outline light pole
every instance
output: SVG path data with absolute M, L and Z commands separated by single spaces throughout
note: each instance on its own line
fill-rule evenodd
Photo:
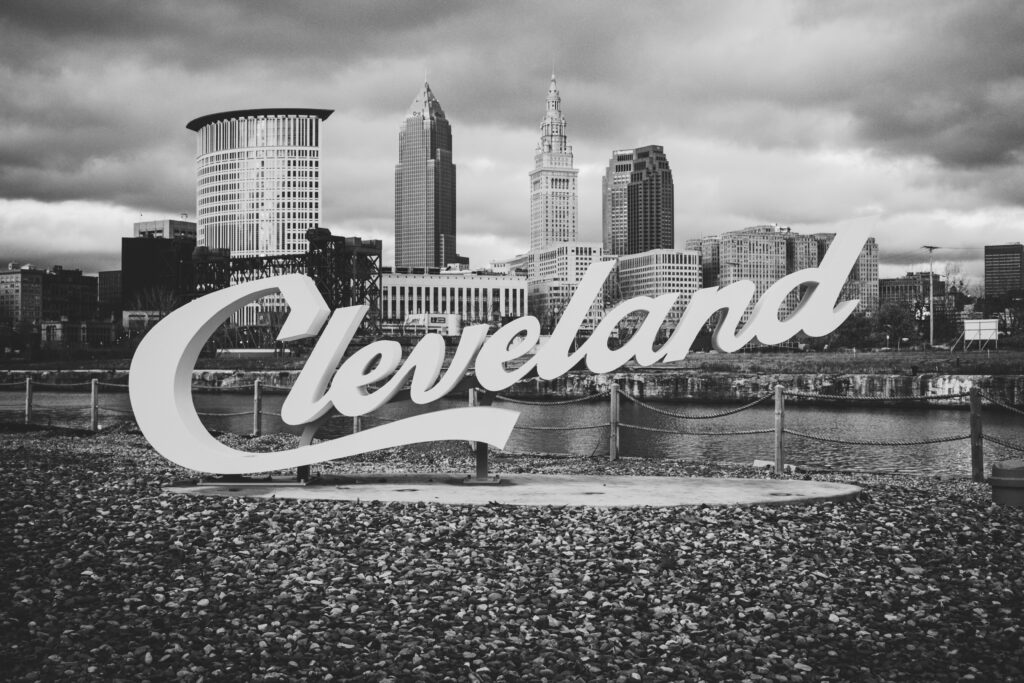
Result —
M 929 250 L 929 316 L 930 336 L 929 347 L 934 347 L 934 317 L 933 313 L 934 295 L 933 254 L 934 250 L 940 247 L 925 245 L 922 248 Z

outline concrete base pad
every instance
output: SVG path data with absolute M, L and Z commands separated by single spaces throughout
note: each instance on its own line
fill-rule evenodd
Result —
M 853 500 L 860 494 L 862 488 L 852 485 L 805 480 L 623 476 L 506 474 L 496 486 L 463 486 L 464 475 L 436 474 L 409 474 L 329 476 L 312 480 L 306 487 L 268 485 L 237 487 L 229 483 L 219 486 L 171 486 L 166 491 L 185 494 L 321 500 L 419 502 L 450 504 L 490 504 L 549 506 L 607 506 L 765 505 L 796 504 Z

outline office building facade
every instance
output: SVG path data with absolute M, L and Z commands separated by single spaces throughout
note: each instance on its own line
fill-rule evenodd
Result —
M 15 324 L 37 324 L 41 321 L 43 313 L 43 283 L 44 271 L 28 266 L 24 267 L 17 263 L 9 263 L 6 270 L 0 271 L 0 322 Z
M 402 321 L 412 314 L 459 314 L 464 324 L 493 323 L 527 314 L 527 277 L 481 271 L 429 269 L 394 269 L 384 268 L 381 278 L 382 321 Z
M 191 294 L 191 261 L 196 245 L 194 240 L 185 238 L 169 239 L 154 237 L 121 238 L 121 251 L 120 289 L 121 293 L 120 307 L 122 311 L 147 311 L 165 314 L 186 302 Z
M 187 123 L 187 128 L 197 133 L 197 181 L 196 240 L 198 245 L 215 249 L 228 249 L 231 256 L 269 256 L 306 252 L 306 230 L 319 226 L 321 218 L 321 179 L 320 175 L 321 123 L 331 115 L 331 109 L 243 109 L 204 116 Z
M 640 296 L 656 297 L 667 294 L 679 294 L 676 300 L 661 326 L 662 334 L 670 333 L 674 329 L 695 292 L 701 288 L 702 279 L 701 268 L 701 255 L 698 251 L 686 250 L 655 249 L 637 254 L 619 256 L 617 266 L 618 285 L 624 300 Z
M 38 325 L 44 321 L 85 321 L 95 319 L 98 305 L 97 277 L 85 275 L 78 269 L 67 269 L 57 265 L 47 270 L 11 263 L 6 270 L 0 272 L 0 321 Z
M 197 224 L 193 221 L 170 219 L 161 219 L 156 220 L 137 222 L 133 224 L 133 237 L 157 237 L 169 239 L 190 239 L 195 241 L 197 236 Z
M 840 300 L 851 300 L 856 299 L 860 301 L 857 311 L 872 317 L 877 313 L 880 305 L 879 284 L 879 264 L 878 245 L 873 237 L 869 237 L 863 246 L 860 254 L 849 274 L 840 295 Z M 835 233 L 817 233 L 812 236 L 818 241 L 819 263 L 835 237 Z
M 98 312 L 100 319 L 108 319 L 112 317 L 116 320 L 120 320 L 122 308 L 122 274 L 120 270 L 102 271 L 97 273 Z
M 741 280 L 749 280 L 755 283 L 754 303 L 777 281 L 790 273 L 818 266 L 835 236 L 834 232 L 803 235 L 775 225 L 760 225 L 712 236 L 687 241 L 688 248 L 701 251 L 703 266 L 703 287 L 725 286 Z M 869 237 L 848 277 L 840 296 L 843 300 L 860 299 L 858 310 L 870 316 L 877 312 L 879 305 L 878 248 L 875 239 Z M 780 318 L 795 310 L 804 292 L 798 289 L 789 295 L 780 309 Z M 753 306 L 752 302 L 743 317 L 744 321 L 748 318 Z
M 535 167 L 530 173 L 531 193 L 530 250 L 542 249 L 554 244 L 578 241 L 578 199 L 577 182 L 578 170 L 574 168 L 573 149 L 567 144 L 566 120 L 561 111 L 561 100 L 554 74 L 552 75 L 546 100 L 546 110 L 540 125 L 541 138 L 535 152 Z
M 545 333 L 551 332 L 590 265 L 605 259 L 601 243 L 583 242 L 574 242 L 553 245 L 518 256 L 504 263 L 510 274 L 526 274 L 528 283 L 528 308 L 531 315 L 538 318 Z M 593 302 L 582 326 L 583 330 L 593 330 L 602 317 L 604 308 L 604 296 L 600 293 Z
M 627 149 L 613 151 L 611 159 L 602 180 L 602 238 L 604 253 L 610 255 L 627 255 L 628 227 L 628 190 L 636 150 Z
M 998 245 L 985 245 L 984 252 L 984 293 L 986 298 L 999 297 L 1010 294 L 1021 293 L 1024 288 L 1024 245 L 1017 243 Z
M 653 145 L 637 149 L 628 188 L 628 212 L 627 253 L 633 254 L 655 249 L 674 249 L 674 185 L 667 159 L 661 146 Z
M 614 151 L 602 181 L 603 206 L 602 217 L 602 241 L 607 254 L 619 255 L 640 253 L 654 249 L 674 249 L 674 183 L 667 158 L 661 145 L 649 146 Z
M 452 131 L 444 111 L 428 85 L 424 83 L 422 89 L 413 101 L 399 130 L 399 162 L 395 168 L 395 265 L 399 268 L 441 268 L 456 261 L 456 169 L 452 159 Z

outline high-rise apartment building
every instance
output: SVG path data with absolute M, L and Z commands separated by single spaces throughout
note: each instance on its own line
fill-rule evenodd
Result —
M 575 242 L 578 238 L 578 203 L 577 180 L 578 170 L 574 168 L 572 147 L 567 144 L 566 121 L 561 110 L 561 99 L 553 73 L 546 100 L 546 110 L 540 126 L 541 138 L 535 152 L 535 168 L 530 173 L 531 191 L 530 250 L 538 250 L 558 243 Z
M 1007 294 L 1021 292 L 1024 288 L 1024 246 L 1020 242 L 1000 245 L 986 245 L 984 252 L 984 293 L 986 298 L 998 297 Z
M 451 127 L 439 102 L 426 82 L 412 103 L 399 131 L 399 162 L 395 168 L 395 267 L 438 268 L 457 262 L 456 241 L 456 171 L 452 159 L 452 136 Z
M 651 145 L 644 147 L 614 151 L 602 181 L 603 203 L 602 228 L 603 243 L 608 253 L 619 255 L 638 253 L 654 249 L 674 249 L 674 187 L 671 170 L 662 146 Z
M 196 237 L 198 245 L 216 249 L 228 249 L 232 257 L 303 253 L 307 250 L 306 231 L 319 226 L 321 218 L 321 185 L 320 168 L 321 122 L 330 116 L 332 110 L 280 108 L 231 111 L 199 117 L 186 125 L 197 134 L 197 218 Z

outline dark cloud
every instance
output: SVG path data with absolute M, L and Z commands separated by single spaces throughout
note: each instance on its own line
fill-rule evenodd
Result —
M 528 219 L 526 182 L 551 67 L 557 71 L 583 191 L 580 197 L 584 236 L 593 240 L 600 230 L 599 175 L 612 149 L 664 143 L 676 175 L 679 236 L 744 220 L 821 226 L 867 213 L 896 214 L 939 208 L 967 213 L 1024 205 L 1024 4 L 1008 1 L 969 3 L 952 1 L 681 4 L 593 2 L 523 3 L 237 0 L 178 2 L 7 0 L 0 16 L 0 198 L 55 202 L 78 199 L 175 214 L 193 208 L 193 136 L 183 125 L 196 116 L 222 110 L 269 106 L 307 106 L 337 109 L 325 127 L 325 218 L 327 223 L 378 230 L 390 221 L 392 176 L 398 124 L 425 72 L 453 124 L 459 174 L 460 233 L 523 240 Z

